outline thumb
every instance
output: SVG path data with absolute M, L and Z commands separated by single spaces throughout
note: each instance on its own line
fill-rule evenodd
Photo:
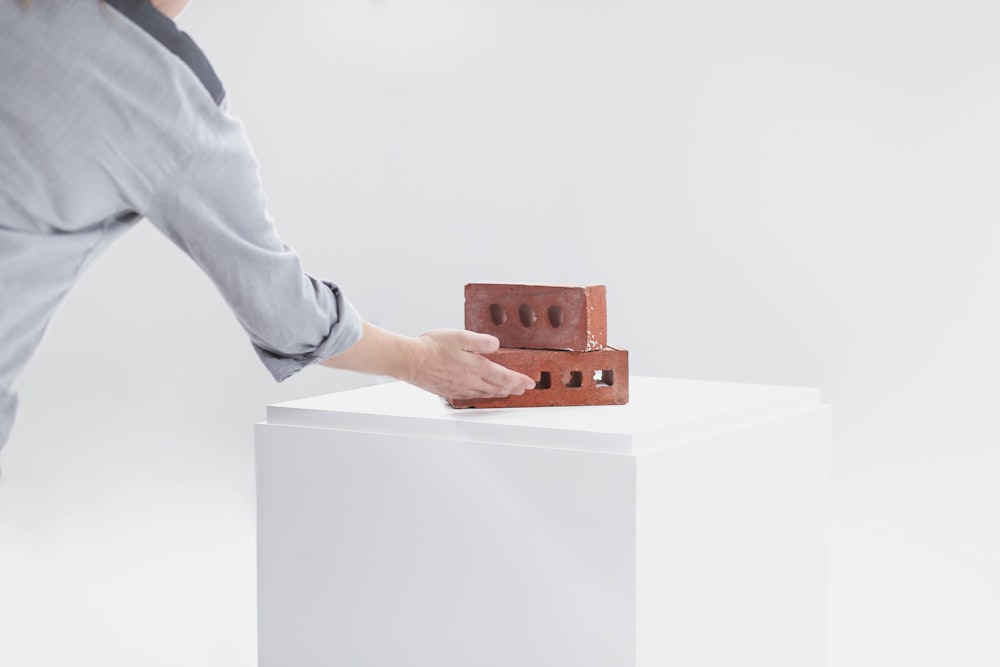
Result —
M 463 337 L 460 342 L 463 349 L 470 352 L 479 353 L 490 353 L 499 350 L 499 339 L 492 335 L 473 332 L 469 331 L 465 331 Z

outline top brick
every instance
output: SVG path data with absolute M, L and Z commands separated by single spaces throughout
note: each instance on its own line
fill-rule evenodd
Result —
M 554 286 L 519 284 L 471 283 L 465 286 L 465 328 L 472 331 L 491 334 L 499 338 L 501 347 L 535 349 L 585 351 L 603 349 L 607 344 L 606 290 L 604 285 L 588 286 Z

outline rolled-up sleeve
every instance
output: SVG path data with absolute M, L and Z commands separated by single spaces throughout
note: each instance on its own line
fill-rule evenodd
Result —
M 297 253 L 282 241 L 269 214 L 255 156 L 239 121 L 227 117 L 158 187 L 142 213 L 210 277 L 247 333 L 259 357 L 276 380 L 281 381 L 310 364 L 345 351 L 361 338 L 362 319 L 336 284 L 307 275 Z

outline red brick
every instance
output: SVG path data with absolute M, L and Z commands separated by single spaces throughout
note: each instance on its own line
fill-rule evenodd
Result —
M 584 351 L 599 350 L 607 345 L 606 289 L 603 285 L 582 287 L 515 284 L 482 284 L 470 283 L 465 286 L 465 329 L 499 337 L 501 348 L 515 348 Z
M 453 399 L 448 402 L 455 408 L 471 408 L 601 405 L 619 405 L 628 403 L 628 351 L 612 348 L 586 352 L 519 349 L 502 349 L 484 356 L 504 366 L 523 373 L 533 378 L 538 386 L 521 395 L 502 398 L 478 399 Z M 608 384 L 598 384 L 594 379 L 598 371 Z

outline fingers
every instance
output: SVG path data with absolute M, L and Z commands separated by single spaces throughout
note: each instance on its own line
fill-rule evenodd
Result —
M 498 337 L 487 334 L 478 333 L 464 330 L 461 342 L 463 348 L 467 351 L 482 354 L 496 352 L 500 346 Z
M 519 395 L 535 387 L 536 381 L 528 376 L 510 369 L 498 363 L 479 356 L 479 365 L 482 381 L 491 387 L 493 396 L 501 397 L 513 394 Z M 465 332 L 469 333 L 467 351 L 482 354 L 493 352 L 499 350 L 499 341 L 495 336 L 471 332 Z
M 529 377 L 506 368 L 479 356 L 472 366 L 467 368 L 468 372 L 463 379 L 455 378 L 455 382 L 451 383 L 444 393 L 448 398 L 500 398 L 512 395 L 518 395 L 535 386 L 535 381 Z
M 499 350 L 499 341 L 495 336 L 462 330 L 434 330 L 420 335 L 423 360 L 415 366 L 419 369 L 411 380 L 415 384 L 436 394 L 450 398 L 490 398 L 521 394 L 535 386 L 535 382 L 531 377 L 507 368 L 481 355 Z
M 528 376 L 505 367 L 499 364 L 482 358 L 482 377 L 483 381 L 495 388 L 500 396 L 504 396 L 512 394 L 519 395 L 535 386 L 535 380 Z
M 503 396 L 513 394 L 518 395 L 535 386 L 535 381 L 528 376 L 512 370 L 492 361 L 481 359 L 481 366 L 483 370 L 482 380 L 499 391 L 496 395 Z M 467 351 L 479 354 L 485 354 L 496 352 L 500 346 L 499 339 L 493 335 L 464 331 L 463 348 Z

